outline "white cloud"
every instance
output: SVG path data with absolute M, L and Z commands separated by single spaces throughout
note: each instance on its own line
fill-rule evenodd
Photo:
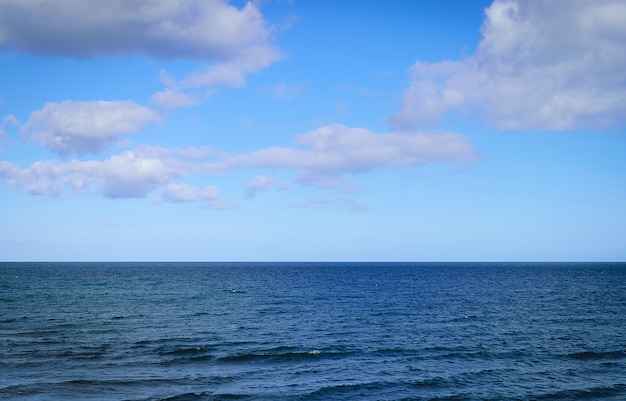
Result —
M 160 186 L 180 177 L 180 173 L 166 164 L 158 158 L 147 158 L 128 150 L 120 155 L 116 155 L 102 162 L 100 173 L 99 171 L 100 187 L 101 191 L 104 196 L 112 198 L 132 198 L 143 197 L 148 193 L 156 189 Z
M 209 175 L 216 175 L 222 173 L 227 169 L 222 163 L 218 163 L 217 160 L 228 156 L 207 147 L 164 148 L 156 146 L 144 145 L 136 148 L 134 153 L 144 158 L 155 159 L 159 160 L 181 175 L 186 176 L 194 174 Z
M 146 124 L 160 120 L 158 114 L 147 108 L 130 101 L 65 101 L 58 103 L 47 102 L 42 109 L 31 113 L 29 120 L 21 127 L 21 134 L 24 139 L 33 141 L 44 147 L 64 155 L 75 153 L 89 152 L 93 153 L 101 150 L 108 144 L 122 136 L 140 131 Z
M 46 56 L 59 56 L 85 58 L 97 56 L 112 57 L 138 54 L 156 58 L 181 58 L 208 61 L 214 63 L 201 71 L 192 74 L 183 80 L 183 87 L 227 86 L 243 87 L 247 74 L 256 72 L 280 58 L 281 54 L 269 41 L 273 28 L 267 25 L 255 2 L 248 2 L 240 9 L 225 0 L 107 0 L 5 0 L 0 2 L 0 50 L 17 51 Z M 151 99 L 154 104 L 163 109 L 185 107 L 196 104 L 196 99 L 175 87 L 156 93 Z
M 251 1 L 240 9 L 223 0 L 107 0 L 3 0 L 0 4 L 0 49 L 22 51 L 41 55 L 82 57 L 140 54 L 160 58 L 185 58 L 211 60 L 230 60 L 254 47 L 270 47 L 267 42 L 270 31 L 256 5 Z
M 49 195 L 56 196 L 60 194 L 66 186 L 72 187 L 76 192 L 80 192 L 86 185 L 92 181 L 92 177 L 97 176 L 97 162 L 79 162 L 74 160 L 67 163 L 61 163 L 54 161 L 41 161 L 33 163 L 30 167 L 23 169 L 16 165 L 6 162 L 0 166 L 0 176 L 8 181 L 8 187 L 19 187 L 24 188 L 26 192 L 39 195 Z
M 7 179 L 11 180 L 15 177 L 20 173 L 20 169 L 18 166 L 6 161 L 0 160 L 0 179 Z
M 164 70 L 160 71 L 160 80 L 166 85 L 166 89 L 155 93 L 150 100 L 152 104 L 165 111 L 183 107 L 195 106 L 198 102 L 197 97 L 190 95 L 188 91 L 198 88 L 208 87 L 212 89 L 219 86 L 226 86 L 236 88 L 242 88 L 245 84 L 247 74 L 254 73 L 268 66 L 273 62 L 281 57 L 280 53 L 272 47 L 261 45 L 255 45 L 243 50 L 231 59 L 211 65 L 201 70 L 188 75 L 179 82 L 170 77 Z
M 229 204 L 214 202 L 220 197 L 217 188 L 210 186 L 200 189 L 179 182 L 184 178 L 194 174 L 212 174 L 212 168 L 206 158 L 216 154 L 208 148 L 164 148 L 149 146 L 143 146 L 130 151 L 126 151 L 103 160 L 90 160 L 86 161 L 74 160 L 63 162 L 52 160 L 36 162 L 25 168 L 6 161 L 0 161 L 0 180 L 6 181 L 6 187 L 24 189 L 27 193 L 50 196 L 60 196 L 66 188 L 78 193 L 83 192 L 98 193 L 107 198 L 141 198 L 161 188 L 161 196 L 156 200 L 164 202 L 175 202 L 210 201 L 211 205 L 205 206 L 217 209 L 233 207 Z
M 65 187 L 70 187 L 76 192 L 80 192 L 86 188 L 92 188 L 108 198 L 135 198 L 142 197 L 161 186 L 179 178 L 181 174 L 157 158 L 147 158 L 130 151 L 119 154 L 103 161 L 84 161 L 72 160 L 64 163 L 52 160 L 35 162 L 29 167 L 23 169 L 16 165 L 6 162 L 0 163 L 0 177 L 8 180 L 8 186 L 24 188 L 26 192 L 39 195 L 59 196 Z
M 157 92 L 149 100 L 160 112 L 196 105 L 199 98 L 189 93 L 190 88 L 224 86 L 241 87 L 245 84 L 246 76 L 268 66 L 281 57 L 280 52 L 269 42 L 273 28 L 267 24 L 256 2 L 251 1 L 240 7 L 229 4 L 228 0 L 36 0 L 0 0 L 0 51 L 24 52 L 39 55 L 83 58 L 140 55 L 162 59 L 179 58 L 206 61 L 205 67 L 177 82 L 162 71 L 161 80 L 167 88 Z M 137 130 L 115 126 L 110 130 L 96 132 L 85 128 L 114 116 L 110 113 L 97 121 L 81 121 L 64 111 L 70 111 L 70 102 L 52 103 L 32 115 L 23 132 L 24 138 L 34 140 L 43 146 L 65 155 L 83 152 L 96 152 L 118 137 Z M 85 120 L 93 113 L 99 114 L 108 110 L 94 110 L 96 104 L 92 102 L 73 102 L 72 106 L 86 112 L 79 117 Z M 154 121 L 157 115 L 141 106 L 126 104 L 132 107 L 123 118 L 133 118 L 128 114 L 143 112 L 144 121 Z M 50 115 L 41 115 L 47 112 L 62 113 L 57 119 Z M 98 107 L 105 109 L 101 101 Z
M 63 162 L 52 160 L 33 163 L 30 167 L 23 168 L 8 162 L 0 162 L 0 179 L 6 181 L 8 187 L 22 188 L 27 192 L 35 194 L 58 196 L 68 187 L 78 193 L 86 190 L 99 193 L 107 198 L 141 198 L 158 189 L 162 190 L 160 201 L 179 202 L 217 199 L 218 194 L 216 188 L 208 187 L 201 190 L 179 182 L 192 175 L 216 175 L 240 168 L 282 168 L 292 170 L 296 173 L 296 181 L 307 185 L 349 192 L 357 190 L 343 175 L 383 169 L 411 167 L 429 163 L 448 163 L 463 164 L 476 160 L 477 154 L 466 136 L 448 132 L 432 132 L 428 133 L 404 132 L 377 134 L 365 129 L 350 128 L 340 125 L 330 125 L 296 137 L 297 148 L 279 147 L 267 148 L 245 154 L 221 153 L 209 148 L 165 148 L 145 145 L 101 161 L 95 160 L 84 161 L 74 160 Z M 266 176 L 260 175 L 248 182 L 246 192 L 248 197 L 253 197 L 258 191 L 272 188 L 287 189 L 289 184 L 275 181 Z M 209 207 L 218 208 L 219 204 L 215 203 Z
M 166 87 L 166 89 L 158 92 L 153 95 L 150 100 L 152 104 L 163 110 L 170 110 L 178 108 L 194 106 L 198 103 L 198 99 L 182 91 L 174 79 L 168 75 L 165 70 L 160 70 L 159 79 Z
M 478 156 L 470 142 L 468 137 L 450 132 L 395 132 L 379 134 L 360 128 L 352 128 L 337 124 L 322 127 L 314 131 L 296 136 L 298 148 L 272 147 L 258 150 L 247 154 L 231 155 L 211 165 L 213 171 L 244 167 L 279 168 L 295 169 L 298 173 L 297 179 L 300 183 L 347 192 L 356 192 L 357 188 L 341 176 L 347 174 L 360 173 L 372 170 L 412 167 L 432 163 L 445 163 L 464 164 L 476 160 Z
M 181 85 L 187 88 L 223 86 L 227 86 L 237 88 L 243 87 L 245 83 L 245 78 L 247 74 L 256 72 L 268 66 L 281 57 L 280 53 L 273 48 L 266 46 L 252 46 L 231 60 L 226 62 L 218 63 L 207 68 L 203 71 L 194 73 L 182 80 Z
M 398 167 L 408 167 L 430 163 L 467 163 L 476 159 L 477 155 L 467 136 L 445 131 L 424 133 L 406 131 L 377 134 L 367 129 L 347 127 L 337 124 L 322 127 L 308 133 L 298 135 L 295 139 L 300 148 L 270 147 L 247 154 L 233 156 L 225 162 L 227 166 L 282 167 L 300 169 L 305 171 L 331 174 L 356 173 L 376 169 L 382 169 Z
M 274 184 L 273 183 L 272 179 L 266 176 L 257 176 L 249 181 L 248 182 L 246 188 L 246 198 L 253 198 L 258 191 L 271 189 Z
M 498 128 L 507 130 L 528 129 L 564 130 L 569 129 L 598 128 L 602 129 L 622 125 L 626 116 L 626 51 L 626 2 L 611 0 L 586 1 L 582 0 L 557 1 L 550 0 L 496 0 L 486 11 L 482 31 L 482 39 L 474 55 L 458 62 L 423 63 L 418 61 L 410 69 L 412 83 L 404 95 L 404 105 L 389 121 L 395 127 L 402 128 L 422 126 L 437 122 L 450 110 L 476 114 Z
M 169 110 L 178 108 L 194 106 L 198 103 L 198 100 L 192 96 L 177 89 L 168 89 L 170 88 L 157 92 L 150 99 L 151 103 L 163 110 Z
M 308 171 L 301 171 L 296 178 L 296 181 L 301 184 L 325 189 L 347 193 L 353 193 L 360 192 L 363 190 L 347 179 L 343 177 L 325 172 L 312 171 Z
M 162 193 L 160 200 L 167 202 L 177 203 L 186 202 L 211 201 L 219 198 L 219 191 L 213 186 L 208 186 L 202 189 L 196 188 L 183 183 L 171 183 L 164 187 Z

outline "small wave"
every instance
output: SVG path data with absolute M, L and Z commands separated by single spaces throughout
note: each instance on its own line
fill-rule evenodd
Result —
M 117 380 L 104 380 L 78 379 L 58 382 L 40 382 L 16 385 L 0 388 L 0 395 L 5 395 L 10 398 L 17 397 L 31 397 L 39 395 L 46 395 L 52 397 L 47 399 L 66 399 L 71 398 L 76 399 L 79 394 L 81 399 L 90 399 L 89 395 L 100 395 L 104 393 L 111 393 L 122 389 L 146 387 L 151 388 L 164 383 L 162 380 L 129 380 L 125 381 Z
M 626 358 L 626 351 L 613 351 L 599 352 L 587 351 L 578 352 L 569 354 L 566 356 L 573 359 L 586 360 L 594 360 L 617 359 Z
M 374 350 L 371 354 L 380 357 L 387 357 L 400 356 L 404 357 L 416 352 L 413 352 L 404 348 L 399 347 L 397 348 L 382 348 Z
M 16 302 L 16 300 L 12 298 L 0 298 L 0 303 L 3 303 Z
M 79 360 L 100 360 L 106 355 L 110 348 L 109 344 L 104 344 L 100 346 L 86 347 L 75 348 L 68 357 Z
M 21 384 L 17 385 L 13 385 L 2 388 L 0 388 L 0 394 L 10 396 L 17 397 L 21 397 L 34 395 L 40 392 L 35 385 L 29 384 Z
M 230 356 L 226 356 L 218 358 L 219 362 L 285 362 L 300 360 L 315 359 L 319 358 L 322 352 L 318 350 L 307 351 L 299 352 L 295 351 L 291 352 L 281 352 L 277 353 L 273 352 L 265 352 L 257 353 L 241 354 Z M 326 356 L 330 356 L 325 353 L 323 354 Z
M 211 398 L 212 394 L 207 392 L 194 392 L 192 393 L 187 393 L 166 397 L 168 398 L 162 398 L 154 399 L 154 401 L 180 401 L 197 400 L 201 399 L 202 400 L 206 400 Z
M 435 348 L 426 349 L 427 353 L 424 355 L 431 358 L 434 356 L 439 359 L 446 359 L 444 360 L 453 359 L 463 360 L 478 359 L 482 359 L 486 357 L 489 353 L 484 350 L 480 350 L 472 349 L 464 347 L 433 347 Z
M 216 394 L 209 392 L 194 392 L 171 396 L 166 398 L 159 398 L 158 401 L 193 401 L 197 400 L 210 401 L 237 400 L 242 400 L 253 399 L 254 397 L 248 395 L 232 394 L 228 393 L 222 394 Z
M 169 366 L 182 365 L 212 362 L 215 361 L 216 358 L 210 355 L 198 355 L 200 356 L 183 357 L 175 358 L 161 362 L 159 366 Z
M 160 364 L 163 366 L 180 365 L 210 361 L 214 361 L 216 358 L 210 352 L 209 348 L 198 346 L 191 346 L 193 347 L 169 348 L 163 348 L 157 349 L 158 354 L 165 359 Z
M 325 397 L 329 397 L 338 393 L 353 393 L 357 394 L 366 391 L 371 391 L 385 386 L 388 383 L 376 382 L 369 383 L 341 384 L 330 386 L 325 386 L 318 389 L 309 394 L 309 396 Z
M 410 383 L 412 387 L 418 388 L 433 387 L 438 387 L 446 385 L 446 379 L 437 377 L 438 378 L 432 378 L 415 381 L 411 383 Z
M 157 349 L 157 351 L 160 355 L 169 356 L 171 355 L 178 356 L 205 354 L 209 352 L 208 348 L 197 346 L 192 347 L 174 348 L 165 348 Z
M 569 400 L 574 399 L 589 400 L 609 398 L 614 398 L 620 396 L 626 395 L 626 385 L 622 384 L 617 384 L 610 387 L 597 387 L 586 389 L 577 389 L 567 390 L 546 394 L 531 398 L 538 400 Z
M 371 382 L 351 383 L 345 383 L 321 387 L 314 391 L 300 397 L 299 399 L 306 400 L 325 400 L 368 399 L 413 399 L 408 397 L 414 392 L 404 383 L 400 383 L 391 381 L 369 381 Z

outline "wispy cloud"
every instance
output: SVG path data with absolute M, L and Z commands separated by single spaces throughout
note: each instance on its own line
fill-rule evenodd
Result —
M 243 51 L 239 54 L 228 61 L 218 63 L 207 68 L 202 71 L 193 73 L 181 81 L 181 86 L 185 88 L 192 88 L 224 86 L 239 88 L 244 86 L 247 74 L 254 73 L 268 66 L 275 61 L 282 57 L 279 51 L 269 46 L 263 44 L 251 46 Z
M 171 183 L 163 188 L 161 196 L 158 200 L 160 201 L 176 203 L 204 201 L 212 201 L 219 198 L 219 192 L 215 186 L 208 186 L 201 189 L 196 187 L 193 187 L 183 183 Z
M 266 176 L 256 176 L 256 177 L 247 182 L 246 189 L 246 198 L 250 199 L 254 197 L 258 191 L 267 190 L 273 187 L 273 180 Z
M 15 116 L 11 114 L 7 114 L 3 119 L 1 124 L 0 125 L 2 126 L 11 125 L 15 125 L 19 124 L 19 122 Z
M 412 82 L 404 95 L 404 106 L 388 120 L 396 128 L 420 127 L 438 122 L 451 110 L 476 115 L 498 128 L 506 130 L 536 129 L 557 130 L 595 128 L 603 129 L 623 125 L 626 118 L 626 32 L 623 22 L 626 18 L 626 3 L 612 0 L 558 2 L 550 0 L 496 0 L 486 11 L 482 31 L 482 38 L 475 54 L 461 61 L 445 61 L 438 63 L 415 62 L 410 71 Z
M 160 81 L 167 87 L 162 91 L 156 92 L 150 99 L 151 103 L 162 110 L 170 110 L 185 107 L 189 107 L 198 104 L 198 99 L 191 95 L 182 91 L 174 79 L 169 76 L 165 70 L 161 70 L 159 76 Z
M 156 92 L 150 99 L 151 103 L 163 110 L 170 110 L 180 108 L 193 106 L 198 104 L 198 99 L 178 89 L 167 88 L 165 90 Z
M 8 137 L 8 133 L 4 130 L 4 127 L 8 125 L 15 125 L 19 124 L 19 122 L 15 116 L 11 114 L 8 114 L 3 118 L 1 123 L 0 124 L 0 140 L 2 140 Z M 0 143 L 0 151 L 4 151 L 4 148 L 3 148 Z

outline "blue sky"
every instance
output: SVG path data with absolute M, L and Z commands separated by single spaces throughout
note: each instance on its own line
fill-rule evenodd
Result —
M 583 261 L 626 260 L 626 2 L 601 0 L 400 1 L 392 3 L 348 0 L 227 2 L 222 0 L 44 0 L 40 1 L 6 0 L 0 4 L 0 260 L 277 261 Z

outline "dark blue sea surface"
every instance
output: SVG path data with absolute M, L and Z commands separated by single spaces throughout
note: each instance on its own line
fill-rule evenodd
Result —
M 620 263 L 223 263 L 0 263 L 0 400 L 575 400 L 626 400 L 626 264 Z

